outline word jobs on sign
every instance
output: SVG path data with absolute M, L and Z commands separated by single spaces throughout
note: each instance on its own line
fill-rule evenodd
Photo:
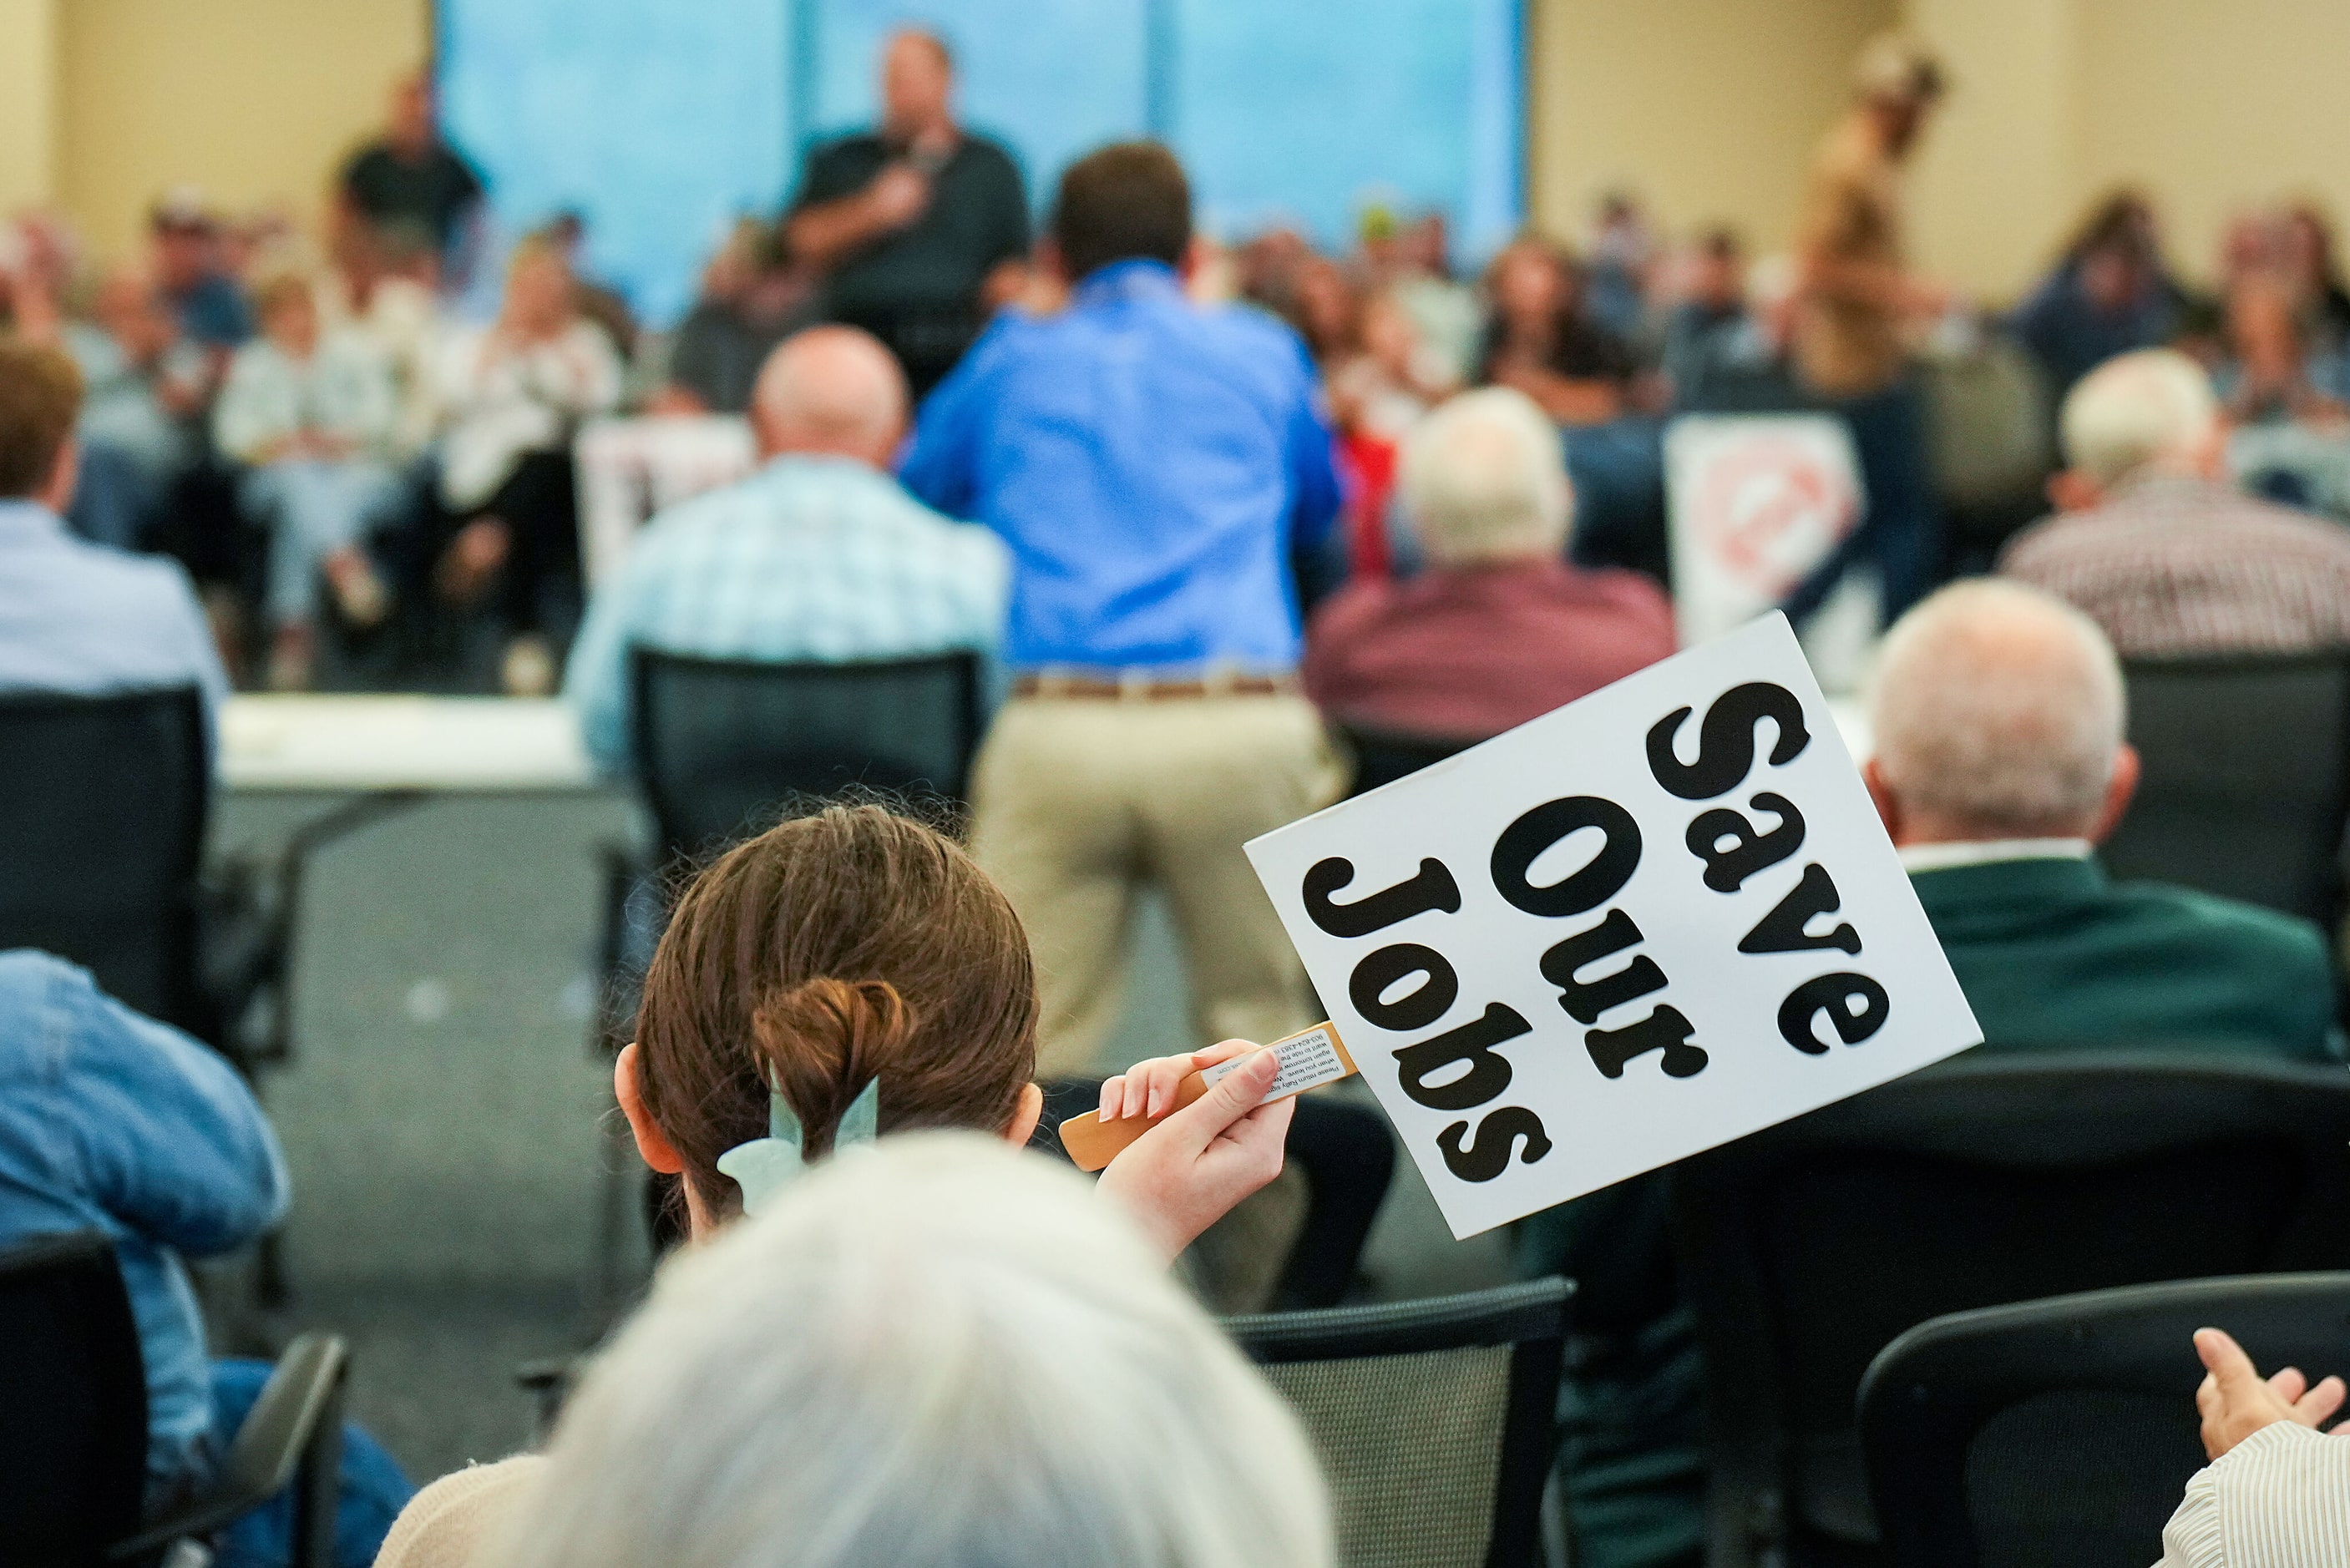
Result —
M 1247 851 L 1353 1056 L 1400 1132 L 1457 1236 L 1469 1236 L 1852 1095 L 1980 1043 L 1981 1034 L 1784 618 L 1773 614 L 1438 764 L 1251 842 Z

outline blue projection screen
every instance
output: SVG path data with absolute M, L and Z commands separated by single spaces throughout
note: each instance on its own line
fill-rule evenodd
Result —
M 1445 211 L 1466 254 L 1489 251 L 1521 222 L 1523 119 L 1520 0 L 441 0 L 439 70 L 447 130 L 485 172 L 500 227 L 515 233 L 571 206 L 589 219 L 591 265 L 656 326 L 672 323 L 691 300 L 700 265 L 728 219 L 780 207 L 806 142 L 869 122 L 876 108 L 875 52 L 889 27 L 910 20 L 937 27 L 960 56 L 965 119 L 1013 148 L 1040 211 L 1067 161 L 1103 140 L 1149 134 L 1169 140 L 1191 169 L 1205 226 L 1226 238 L 1284 221 L 1344 249 L 1366 204 Z

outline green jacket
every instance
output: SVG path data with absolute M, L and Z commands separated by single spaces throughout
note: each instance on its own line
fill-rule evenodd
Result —
M 2340 1060 L 2332 966 L 2324 936 L 2308 921 L 2180 888 L 2153 883 L 2112 883 L 2095 860 L 2052 857 L 1993 862 L 1915 872 L 1911 881 L 1992 1051 L 2078 1045 L 2238 1052 L 2293 1061 L 2329 1063 Z

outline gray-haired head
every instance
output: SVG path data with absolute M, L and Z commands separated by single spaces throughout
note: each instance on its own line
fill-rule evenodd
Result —
M 1398 483 L 1402 507 L 1431 560 L 1440 566 L 1461 566 L 1530 556 L 1560 555 L 1571 526 L 1575 502 L 1558 429 L 1531 399 L 1513 389 L 1495 387 L 1462 393 L 1448 400 L 1418 422 L 1405 438 L 1399 458 Z
M 2221 410 L 2207 374 L 2192 358 L 2175 349 L 2156 348 L 2135 351 L 2111 358 L 2085 376 L 2065 397 L 2060 414 L 2061 440 L 2068 464 L 2103 491 L 2152 472 L 2206 472 L 2218 454 Z
M 1325 1486 L 1290 1410 L 1168 1275 L 1132 1225 L 1074 1175 L 977 1135 L 912 1133 L 832 1160 L 783 1191 L 772 1208 L 667 1265 L 649 1303 L 592 1369 L 563 1418 L 535 1493 L 512 1521 L 499 1562 L 518 1568 L 943 1568 L 1013 1563 L 1054 1568 L 1326 1568 L 1333 1554 Z
M 2123 748 L 2126 714 L 2123 679 L 2113 648 L 2098 626 L 2076 608 L 2040 590 L 2000 578 L 1956 583 L 1924 600 L 1898 620 L 1884 640 L 1870 697 L 1876 773 L 1907 815 L 1940 825 L 1941 836 L 1987 838 L 2087 836 L 2103 815 Z
M 910 401 L 904 377 L 894 358 L 877 338 L 858 328 L 821 325 L 794 334 L 772 351 L 761 369 L 752 397 L 752 419 L 763 455 L 794 452 L 842 455 L 879 467 L 888 464 L 905 429 Z

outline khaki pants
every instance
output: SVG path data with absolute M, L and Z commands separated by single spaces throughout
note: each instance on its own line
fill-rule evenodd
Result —
M 1222 1037 L 1267 1041 L 1311 1024 L 1309 992 L 1289 940 L 1242 850 L 1244 841 L 1307 815 L 1335 799 L 1344 776 L 1315 711 L 1300 697 L 1257 695 L 1157 701 L 1045 697 L 1013 700 L 998 715 L 977 761 L 973 783 L 973 852 L 1005 890 L 1026 925 L 1037 958 L 1042 1007 L 1038 1072 L 1044 1078 L 1087 1072 L 1120 1013 L 1133 898 L 1146 881 L 1164 888 L 1185 950 L 1193 1034 L 1202 1046 Z

